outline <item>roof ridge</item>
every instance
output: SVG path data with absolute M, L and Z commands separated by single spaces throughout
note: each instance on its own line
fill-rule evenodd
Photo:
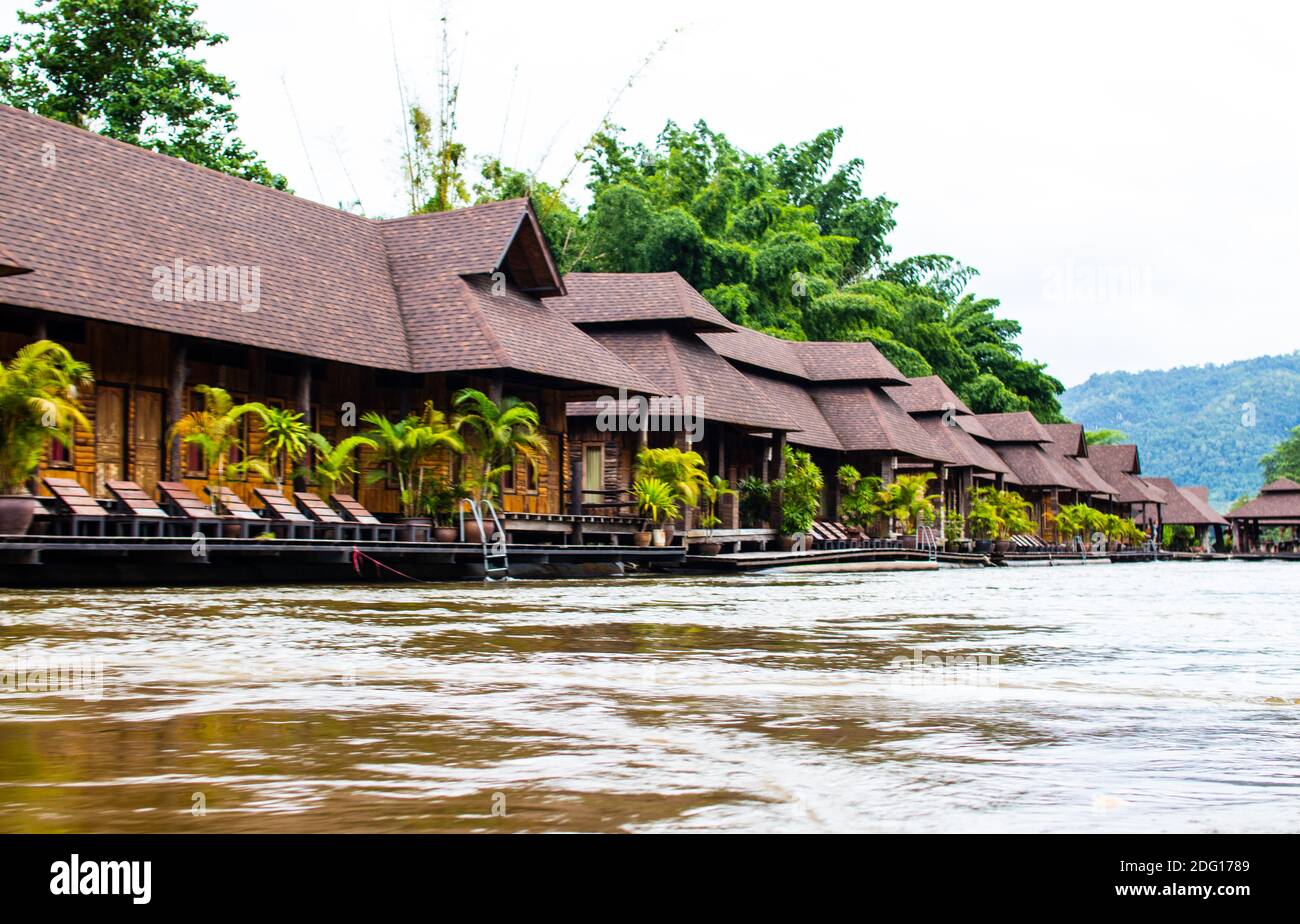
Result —
M 494 357 L 502 368 L 510 368 L 511 359 L 484 315 L 483 309 L 479 299 L 481 294 L 474 285 L 470 283 L 465 274 L 453 273 L 459 284 L 468 291 L 472 317 L 478 326 Z

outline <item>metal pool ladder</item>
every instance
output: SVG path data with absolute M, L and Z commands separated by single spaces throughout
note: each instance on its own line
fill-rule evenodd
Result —
M 464 514 L 466 503 L 478 527 L 482 549 L 484 574 L 486 579 L 504 578 L 508 576 L 509 567 L 508 560 L 506 535 L 503 525 L 493 504 L 487 499 L 479 503 L 471 498 L 463 498 L 459 511 L 459 525 L 460 541 L 465 542 Z M 483 507 L 487 510 L 495 527 L 493 539 L 489 544 L 484 526 Z
M 917 533 L 917 546 L 918 550 L 926 552 L 928 560 L 932 562 L 937 562 L 937 536 L 935 530 L 928 525 L 919 525 Z

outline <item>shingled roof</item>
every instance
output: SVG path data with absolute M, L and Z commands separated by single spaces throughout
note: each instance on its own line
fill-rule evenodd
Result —
M 1227 519 L 1271 519 L 1300 520 L 1300 484 L 1290 479 L 1283 478 L 1274 481 L 1264 486 L 1258 496 L 1235 510 L 1227 514 Z
M 1101 495 L 1115 495 L 1116 489 L 1104 479 L 1091 463 L 1083 428 L 1079 423 L 1043 424 L 1044 429 L 1053 438 L 1053 443 L 1044 445 L 1045 451 L 1056 459 L 1083 487 L 1078 489 Z
M 1140 462 L 1136 444 L 1115 444 L 1111 445 L 1097 445 L 1089 447 L 1089 458 L 1093 466 L 1105 481 L 1116 489 L 1114 499 L 1121 503 L 1163 503 L 1165 499 L 1164 492 L 1144 481 L 1140 476 Z
M 991 413 L 975 415 L 991 435 L 992 439 L 999 443 L 1053 443 L 1052 437 L 1030 411 L 1006 413 Z
M 870 342 L 804 341 L 789 341 L 731 323 L 729 332 L 703 333 L 701 338 L 719 354 L 734 362 L 812 382 L 850 382 L 884 385 L 907 385 L 907 379 Z
M 811 386 L 810 392 L 817 406 L 846 451 L 873 451 L 904 454 L 924 460 L 952 464 L 958 461 L 949 449 L 938 442 L 881 388 L 865 384 L 836 383 Z
M 990 448 L 961 427 L 961 420 L 970 419 L 972 412 L 939 376 L 908 378 L 906 386 L 886 386 L 884 391 L 917 421 L 936 444 L 951 457 L 950 464 L 969 466 L 981 472 L 1008 474 L 1010 470 L 1003 460 Z
M 564 278 L 566 295 L 547 299 L 547 304 L 570 322 L 583 325 L 622 324 L 645 322 L 681 322 L 693 329 L 704 331 L 730 330 L 733 325 L 676 272 L 658 273 L 569 273 Z
M 746 377 L 711 350 L 694 333 L 658 328 L 596 328 L 589 335 L 654 385 L 661 394 L 700 401 L 704 419 L 760 430 L 795 430 L 800 426 L 784 409 L 774 406 Z M 587 403 L 572 403 L 567 411 L 571 416 L 592 413 Z
M 944 413 L 949 411 L 969 415 L 974 413 L 938 375 L 932 375 L 923 377 L 909 378 L 907 386 L 891 386 L 886 388 L 887 393 L 907 411 L 912 414 Z
M 18 264 L 17 260 L 0 244 L 0 276 L 17 275 L 30 272 L 31 270 Z
M 1217 525 L 1224 526 L 1228 525 L 1227 521 L 1194 493 L 1180 488 L 1171 479 L 1160 477 L 1146 477 L 1142 480 L 1164 493 L 1164 502 L 1161 508 L 1160 521 L 1167 525 L 1189 525 L 1196 526 Z
M 374 221 L 5 106 L 0 108 L 0 239 L 11 252 L 4 265 L 31 267 L 31 274 L 0 279 L 1 303 L 326 359 L 406 372 L 517 370 L 563 381 L 644 390 L 646 381 L 542 304 L 540 296 L 564 291 L 528 200 L 518 199 L 449 212 Z M 252 312 L 230 301 L 156 299 L 155 282 L 179 262 L 188 267 L 242 267 L 257 274 L 260 292 Z M 507 283 L 492 290 L 487 281 L 498 271 Z M 49 165 L 40 156 L 46 149 L 54 153 Z
M 740 371 L 750 382 L 774 406 L 780 408 L 797 423 L 798 430 L 789 432 L 788 441 L 793 444 L 813 448 L 841 451 L 845 449 L 834 429 L 826 419 L 809 390 L 802 385 L 783 378 L 765 374 L 746 367 Z

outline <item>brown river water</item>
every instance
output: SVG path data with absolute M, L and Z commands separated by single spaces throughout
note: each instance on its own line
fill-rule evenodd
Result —
M 0 832 L 939 831 L 1295 831 L 1300 822 L 1300 564 L 1224 562 L 965 570 L 879 574 L 781 574 L 572 582 L 30 592 L 0 590 Z

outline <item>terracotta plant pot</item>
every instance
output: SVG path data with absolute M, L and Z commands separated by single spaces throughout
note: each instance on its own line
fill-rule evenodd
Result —
M 488 522 L 484 523 L 483 529 L 486 534 L 486 538 L 480 531 L 478 523 L 467 517 L 464 524 L 465 537 L 465 541 L 471 543 L 482 543 L 484 540 L 491 541 L 495 534 L 495 524 Z
M 656 529 L 652 531 L 652 543 L 654 547 L 665 547 L 667 544 L 667 535 L 665 529 Z
M 230 539 L 237 539 L 241 537 L 242 533 L 242 525 L 238 522 L 228 522 L 222 524 L 222 537 Z
M 999 554 L 1004 554 L 1010 550 L 1013 544 L 1008 540 L 1000 540 L 994 544 L 994 551 Z
M 433 541 L 441 543 L 453 543 L 459 541 L 459 530 L 455 527 L 439 526 L 434 528 L 433 533 Z
M 18 495 L 0 495 L 0 535 L 26 535 L 36 511 L 36 502 L 32 496 L 27 494 Z
M 665 541 L 663 544 L 668 544 L 672 542 L 675 534 L 675 524 L 671 523 L 666 523 L 661 531 L 664 533 Z
M 649 547 L 652 541 L 652 533 L 649 531 L 640 531 L 633 534 L 634 546 L 644 548 Z
M 792 552 L 797 541 L 795 537 L 789 536 L 781 536 L 779 541 L 782 552 Z
M 722 546 L 721 543 L 709 541 L 708 542 L 696 543 L 694 549 L 697 554 L 708 556 L 715 556 L 721 553 Z

